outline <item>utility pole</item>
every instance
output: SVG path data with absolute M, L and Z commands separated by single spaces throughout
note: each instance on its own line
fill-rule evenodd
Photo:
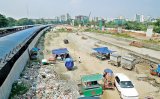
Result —
M 28 16 L 26 16 L 29 20 L 29 4 L 27 0 L 26 5 L 26 15 Z

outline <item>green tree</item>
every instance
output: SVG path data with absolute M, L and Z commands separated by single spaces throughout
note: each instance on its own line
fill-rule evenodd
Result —
M 156 26 L 160 27 L 160 19 L 157 19 L 156 23 L 155 21 L 155 26 Z
M 3 15 L 0 14 L 0 28 L 8 26 L 8 22 L 7 18 Z
M 74 20 L 74 26 L 78 26 L 79 24 L 78 20 Z
M 158 20 L 154 23 L 154 27 L 153 31 L 157 33 L 160 33 L 160 19 L 156 19 Z
M 147 25 L 145 25 L 145 24 L 132 21 L 129 21 L 124 24 L 125 29 L 132 30 L 138 30 L 145 31 L 147 29 Z
M 155 26 L 153 30 L 154 32 L 159 33 L 160 33 L 160 27 L 156 26 Z
M 113 28 L 117 26 L 116 25 L 114 21 L 109 21 L 111 22 L 107 22 L 105 25 L 105 27 L 109 28 Z
M 6 18 L 8 19 L 8 26 L 15 26 L 17 21 L 18 20 L 13 19 L 15 18 L 10 17 Z
M 24 25 L 33 25 L 34 23 L 31 19 L 25 18 L 21 18 L 23 19 L 20 19 L 17 21 L 17 25 L 21 25 L 19 26 Z

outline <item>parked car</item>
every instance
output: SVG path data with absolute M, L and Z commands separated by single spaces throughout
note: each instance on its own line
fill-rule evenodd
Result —
M 131 80 L 125 75 L 121 73 L 117 73 L 116 75 L 115 73 L 115 85 L 120 93 L 121 98 L 124 99 L 138 99 L 139 95 L 134 86 Z

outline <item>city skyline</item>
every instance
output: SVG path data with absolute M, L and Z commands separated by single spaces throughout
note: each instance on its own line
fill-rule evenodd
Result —
M 17 19 L 26 17 L 29 18 L 35 19 L 38 18 L 48 18 L 52 19 L 58 16 L 68 13 L 74 18 L 74 16 L 79 15 L 84 15 L 88 16 L 91 11 L 91 17 L 113 18 L 115 18 L 119 16 L 124 16 L 125 18 L 134 19 L 135 15 L 137 14 L 141 14 L 145 16 L 151 16 L 156 18 L 160 16 L 159 14 L 160 12 L 158 9 L 158 4 L 160 4 L 160 1 L 158 0 L 148 0 L 134 0 L 130 1 L 126 0 L 101 0 L 101 2 L 99 1 L 87 0 L 53 0 L 55 1 L 49 0 L 44 0 L 46 1 L 40 0 L 22 0 L 24 1 L 18 0 L 9 1 L 11 0 L 4 0 L 6 1 L 1 1 L 0 6 L 1 11 L 0 13 L 8 17 L 12 17 Z

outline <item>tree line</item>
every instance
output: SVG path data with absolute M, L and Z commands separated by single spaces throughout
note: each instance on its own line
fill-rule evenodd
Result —
M 148 27 L 148 26 L 152 25 L 153 27 L 153 31 L 157 33 L 160 33 L 160 19 L 157 19 L 156 22 L 142 22 L 144 23 L 133 21 L 127 21 L 122 25 L 120 26 L 123 27 L 124 29 L 131 30 L 142 31 L 146 31 Z M 111 22 L 107 22 L 105 25 L 105 27 L 114 28 L 119 26 L 113 21 L 109 21 Z
M 0 28 L 6 27 L 17 26 L 27 25 L 42 24 L 51 24 L 55 22 L 53 21 L 48 21 L 48 22 L 43 19 L 37 19 L 35 20 L 26 18 L 22 18 L 17 20 L 11 17 L 7 17 L 1 14 L 0 15 Z

